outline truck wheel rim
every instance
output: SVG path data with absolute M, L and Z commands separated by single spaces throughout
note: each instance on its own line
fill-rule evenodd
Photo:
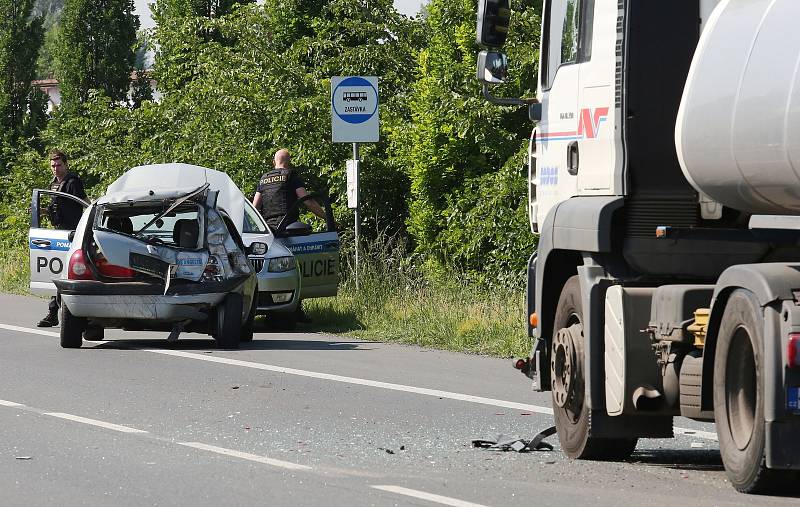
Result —
M 735 331 L 729 350 L 726 368 L 726 387 L 725 391 L 728 420 L 732 439 L 739 450 L 744 450 L 750 442 L 755 424 L 755 417 L 757 398 L 757 381 L 755 360 L 749 334 L 745 328 L 741 327 Z
M 558 330 L 553 343 L 553 351 L 551 363 L 551 371 L 553 399 L 557 406 L 565 410 L 568 416 L 573 423 L 579 419 L 582 402 L 582 397 L 578 392 L 576 384 L 580 373 L 578 370 L 579 366 L 577 354 L 576 340 L 580 340 L 583 332 L 582 323 L 576 322 L 567 328 Z

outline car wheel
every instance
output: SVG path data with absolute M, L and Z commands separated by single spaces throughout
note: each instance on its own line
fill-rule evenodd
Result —
M 83 339 L 90 341 L 104 341 L 104 329 L 102 326 L 92 325 L 87 325 L 87 326 L 83 333 Z
M 253 340 L 254 332 L 254 323 L 256 315 L 258 298 L 258 292 L 256 291 L 253 296 L 249 315 L 242 329 L 240 340 L 242 342 L 250 342 Z
M 216 309 L 216 329 L 215 336 L 219 348 L 228 349 L 235 349 L 239 348 L 242 330 L 242 323 L 241 319 L 243 302 L 242 294 L 232 293 L 227 295 L 223 302 L 218 305 Z
M 87 326 L 87 319 L 73 316 L 67 307 L 62 301 L 61 308 L 61 312 L 60 343 L 62 348 L 80 348 L 82 345 L 82 335 Z

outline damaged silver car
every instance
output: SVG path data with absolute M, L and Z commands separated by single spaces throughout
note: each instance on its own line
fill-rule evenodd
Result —
M 132 185 L 129 176 L 139 168 L 135 168 L 110 186 L 106 194 L 86 208 L 74 234 L 64 261 L 65 277 L 53 280 L 61 296 L 61 346 L 69 348 L 80 348 L 84 336 L 88 339 L 102 339 L 103 328 L 120 328 L 128 330 L 170 330 L 170 339 L 176 339 L 182 331 L 207 333 L 213 336 L 221 348 L 238 348 L 240 341 L 251 341 L 257 304 L 257 284 L 255 271 L 247 257 L 248 252 L 231 215 L 219 202 L 220 193 L 207 182 L 194 188 L 178 188 L 163 181 L 150 181 L 151 185 Z

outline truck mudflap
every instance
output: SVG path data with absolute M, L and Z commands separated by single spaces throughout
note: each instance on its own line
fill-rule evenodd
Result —
M 790 420 L 778 421 L 767 421 L 766 426 L 766 450 L 767 466 L 772 469 L 785 469 L 800 470 L 800 417 L 795 417 Z

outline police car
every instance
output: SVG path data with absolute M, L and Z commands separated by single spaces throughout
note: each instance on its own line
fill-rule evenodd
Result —
M 32 293 L 53 294 L 58 290 L 62 296 L 62 347 L 80 347 L 82 331 L 85 338 L 102 338 L 103 327 L 170 330 L 171 339 L 183 331 L 208 332 L 224 347 L 237 347 L 239 342 L 252 339 L 252 320 L 258 312 L 292 323 L 300 298 L 335 295 L 338 287 L 338 236 L 334 230 L 315 234 L 301 224 L 287 224 L 274 232 L 225 173 L 193 165 L 172 163 L 142 166 L 131 169 L 109 186 L 105 195 L 91 204 L 81 202 L 86 208 L 75 232 L 46 228 L 39 218 L 47 196 L 74 197 L 49 190 L 34 190 L 32 201 L 32 227 L 29 232 Z M 242 319 L 227 318 L 240 308 Z M 226 302 L 241 299 L 241 305 Z M 254 274 L 251 284 L 247 272 Z

